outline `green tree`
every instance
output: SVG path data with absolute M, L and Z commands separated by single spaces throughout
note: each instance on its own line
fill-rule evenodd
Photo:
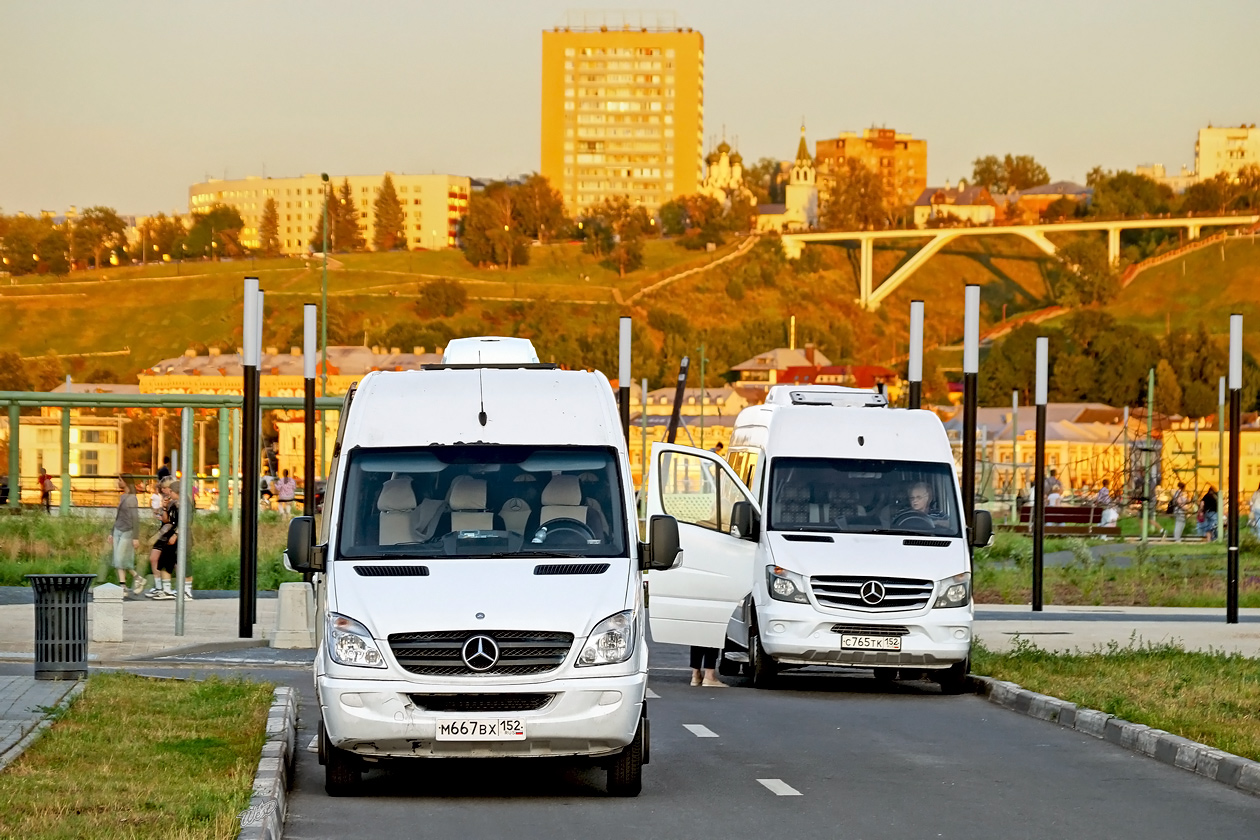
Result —
M 509 268 L 527 264 L 530 256 L 530 238 L 522 232 L 517 205 L 517 188 L 502 182 L 495 182 L 471 197 L 467 215 L 464 220 L 462 242 L 466 258 L 475 265 L 487 264 L 500 265 Z
M 779 160 L 768 157 L 762 157 L 754 164 L 744 170 L 744 183 L 753 193 L 758 203 L 766 204 L 783 203 L 785 199 L 785 190 L 786 182 L 782 175 L 782 168 Z
M 1111 218 L 1135 217 L 1168 213 L 1173 209 L 1174 195 L 1170 188 L 1146 176 L 1124 171 L 1112 173 L 1096 168 L 1090 171 L 1086 181 L 1095 189 L 1087 215 Z
M 101 268 L 101 255 L 110 249 L 124 246 L 126 225 L 113 208 L 98 206 L 94 206 L 85 209 L 74 224 L 73 236 L 76 253 L 92 253 L 95 268 Z
M 65 381 L 66 372 L 64 366 L 59 357 L 52 355 L 33 360 L 28 368 L 32 389 L 39 391 L 51 391 Z
M 325 238 L 324 219 L 328 218 L 327 247 L 329 251 L 336 250 L 334 234 L 338 227 L 338 220 L 342 204 L 336 193 L 336 187 L 329 183 L 324 186 L 324 203 L 316 217 L 316 223 L 313 234 L 309 242 L 309 250 L 315 253 L 323 253 L 325 246 Z
M 405 225 L 405 216 L 390 173 L 385 173 L 381 186 L 374 201 L 375 225 L 373 235 L 373 249 L 379 251 L 386 251 L 407 248 L 407 239 Z
M 861 230 L 886 228 L 892 222 L 882 180 L 878 174 L 857 159 L 849 158 L 835 177 L 834 184 L 822 208 L 820 221 L 825 228 L 833 230 Z
M 38 243 L 37 252 L 40 257 L 40 263 L 49 274 L 64 275 L 70 271 L 69 254 L 69 239 L 64 228 L 59 226 L 51 226 Z
M 1058 264 L 1051 270 L 1050 283 L 1053 297 L 1056 303 L 1069 307 L 1107 303 L 1118 292 L 1118 275 L 1110 264 L 1106 247 L 1101 241 L 1092 239 L 1078 239 L 1061 248 L 1057 254 Z
M 0 351 L 0 391 L 31 391 L 31 381 L 27 370 L 20 355 L 12 351 Z
M 1172 367 L 1166 359 L 1161 359 L 1156 368 L 1155 405 L 1155 410 L 1160 413 L 1169 415 L 1182 413 L 1182 399 L 1183 393 L 1175 372 Z
M 341 252 L 361 251 L 366 248 L 358 208 L 348 178 L 344 178 L 337 197 L 337 201 L 330 205 L 330 209 L 336 205 L 336 214 L 329 213 L 329 223 L 332 234 L 332 249 Z
M 612 196 L 605 199 L 586 219 L 595 222 L 599 232 L 598 236 L 588 236 L 584 249 L 587 253 L 607 255 L 607 263 L 616 267 L 621 277 L 641 267 L 643 260 L 643 243 L 651 226 L 648 214 L 642 206 L 632 205 L 626 196 Z
M 545 244 L 566 232 L 570 225 L 560 193 L 552 187 L 548 179 L 535 172 L 514 189 L 514 212 L 522 234 Z
M 468 293 L 458 281 L 440 278 L 424 283 L 420 288 L 415 307 L 418 315 L 423 318 L 451 317 L 463 310 L 467 303 Z
M 209 208 L 206 212 L 196 214 L 186 240 L 188 254 L 198 256 L 240 256 L 246 252 L 240 242 L 240 235 L 245 223 L 236 208 L 230 205 L 218 203 Z
M 1022 190 L 1050 183 L 1049 172 L 1030 155 L 1021 155 L 1015 156 L 1008 154 L 1001 159 L 994 155 L 988 155 L 974 160 L 971 183 L 975 186 L 983 186 L 989 189 L 991 193 L 1005 193 L 1011 190 Z
M 265 203 L 263 214 L 259 230 L 259 249 L 263 256 L 270 257 L 280 256 L 278 205 L 274 197 L 268 197 Z
M 972 185 L 987 187 L 991 193 L 1005 192 L 1006 174 L 1001 159 L 994 155 L 988 155 L 983 157 L 976 158 L 973 162 L 973 170 L 971 180 Z

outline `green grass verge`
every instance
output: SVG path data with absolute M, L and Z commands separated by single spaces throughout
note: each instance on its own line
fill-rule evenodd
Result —
M 1223 608 L 1226 599 L 1225 584 L 1226 551 L 1222 543 L 1128 543 L 1118 553 L 1095 557 L 1088 548 L 1101 542 L 1067 538 L 1052 538 L 1045 541 L 1045 553 L 1067 550 L 1074 555 L 1068 565 L 1052 565 L 1045 567 L 1043 594 L 1046 604 Z M 996 535 L 993 545 L 975 552 L 973 568 L 973 590 L 978 604 L 1025 604 L 1031 601 L 1032 539 L 1022 534 L 1003 532 Z M 1240 563 L 1239 606 L 1260 608 L 1260 545 L 1248 534 L 1243 539 Z M 1126 567 L 1118 563 L 1123 559 L 1129 561 Z
M 110 582 L 116 582 L 107 560 L 108 538 L 113 520 L 82 516 L 50 517 L 39 514 L 25 514 L 21 516 L 0 516 L 0 585 L 26 585 L 25 574 L 72 573 L 95 573 L 103 577 L 108 570 Z M 204 514 L 193 519 L 190 543 L 189 569 L 196 589 L 236 589 L 239 585 L 239 561 L 238 531 L 233 529 L 229 518 Z M 281 582 L 300 580 L 300 576 L 283 569 L 282 554 L 287 537 L 287 524 L 277 513 L 261 513 L 259 522 L 258 583 L 260 589 L 276 589 Z M 146 523 L 137 557 L 137 570 L 148 570 L 148 549 L 154 531 Z
M 1062 653 L 1046 651 L 1019 638 L 1011 652 L 1004 654 L 991 652 L 979 644 L 973 645 L 973 672 L 1016 683 L 1022 687 L 1114 715 L 1125 720 L 1154 727 L 1259 761 L 1260 757 L 1260 660 L 1236 654 L 1190 652 L 1173 645 L 1144 645 L 1134 639 L 1126 646 L 1114 644 L 1088 652 Z
M 82 696 L 0 778 L 0 836 L 37 840 L 57 838 L 163 838 L 233 838 L 239 830 L 238 814 L 248 806 L 254 773 L 265 737 L 266 718 L 274 685 L 213 678 L 203 682 L 153 679 L 121 673 L 93 673 Z

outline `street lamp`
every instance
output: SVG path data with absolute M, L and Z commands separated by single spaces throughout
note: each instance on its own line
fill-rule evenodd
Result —
M 321 396 L 327 396 L 327 275 L 329 236 L 328 209 L 329 197 L 329 177 L 327 173 L 321 173 L 325 199 L 323 203 L 323 260 L 321 306 L 321 336 L 320 341 L 322 350 L 321 376 Z M 326 469 L 326 413 L 320 410 L 320 471 Z M 314 476 L 307 476 L 310 486 L 314 488 Z

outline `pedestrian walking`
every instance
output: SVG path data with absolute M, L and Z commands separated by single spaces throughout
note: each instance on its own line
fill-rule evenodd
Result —
M 164 456 L 162 465 L 157 472 L 157 479 L 159 483 L 163 479 L 171 476 L 171 460 L 169 456 Z
M 174 478 L 167 476 L 158 483 L 159 491 L 162 496 L 161 523 L 150 553 L 150 563 L 154 569 L 155 587 L 145 594 L 154 599 L 172 599 L 176 597 L 172 587 L 172 577 L 176 570 L 178 527 L 180 512 Z
M 1254 535 L 1260 539 L 1260 485 L 1258 485 L 1250 500 L 1249 506 L 1250 510 L 1250 524 Z
M 275 495 L 274 485 L 275 479 L 273 475 L 269 472 L 269 467 L 264 466 L 264 470 L 259 482 L 260 494 L 260 498 L 259 503 L 262 510 L 272 510 L 271 503 Z
M 1185 482 L 1179 482 L 1177 488 L 1170 497 L 1167 508 L 1167 513 L 1174 516 L 1174 542 L 1180 542 L 1185 528 L 1186 518 L 1186 512 L 1189 501 L 1185 492 Z
M 40 494 L 40 503 L 44 508 L 46 513 L 51 513 L 51 494 L 56 488 L 52 481 L 51 477 L 42 466 L 37 480 Z
M 134 486 L 129 476 L 119 476 L 117 481 L 120 497 L 109 541 L 111 547 L 112 563 L 120 585 L 126 589 L 128 572 L 133 577 L 132 584 L 137 595 L 142 591 L 143 578 L 137 575 L 135 569 L 135 554 L 139 546 L 138 534 L 139 520 L 137 499 Z
M 1045 484 L 1046 502 L 1048 506 L 1058 506 L 1062 499 L 1063 487 L 1056 470 L 1051 469 L 1049 475 L 1045 480 Z
M 1110 506 L 1111 500 L 1108 479 L 1103 479 L 1097 494 L 1096 501 L 1097 506 L 1104 507 Z
M 1214 488 L 1209 485 L 1200 504 L 1204 514 L 1204 526 L 1206 538 L 1210 541 L 1215 541 L 1219 514 L 1219 498 Z
M 724 688 L 727 686 L 719 680 L 716 673 L 717 658 L 720 653 L 719 649 L 699 646 L 690 646 L 690 664 L 692 671 L 690 685 L 719 688 Z
M 289 471 L 285 468 L 281 477 L 276 481 L 275 488 L 278 500 L 279 512 L 286 517 L 291 516 L 295 499 L 296 489 L 296 481 L 289 476 Z

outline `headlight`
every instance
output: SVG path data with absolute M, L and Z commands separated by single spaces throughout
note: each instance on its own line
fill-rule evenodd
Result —
M 364 625 L 348 617 L 335 613 L 329 613 L 327 619 L 327 649 L 333 661 L 342 665 L 375 668 L 387 667 L 384 658 L 371 634 Z
M 939 595 L 934 604 L 934 608 L 947 608 L 967 606 L 971 601 L 970 585 L 971 573 L 967 572 L 946 579 L 939 582 L 938 587 Z
M 803 576 L 778 566 L 766 566 L 767 586 L 771 598 L 780 601 L 799 603 L 809 603 L 806 593 L 806 584 Z
M 577 666 L 590 666 L 625 662 L 634 653 L 635 639 L 635 614 L 633 610 L 627 610 L 606 618 L 595 627 L 584 644 L 577 660 Z

